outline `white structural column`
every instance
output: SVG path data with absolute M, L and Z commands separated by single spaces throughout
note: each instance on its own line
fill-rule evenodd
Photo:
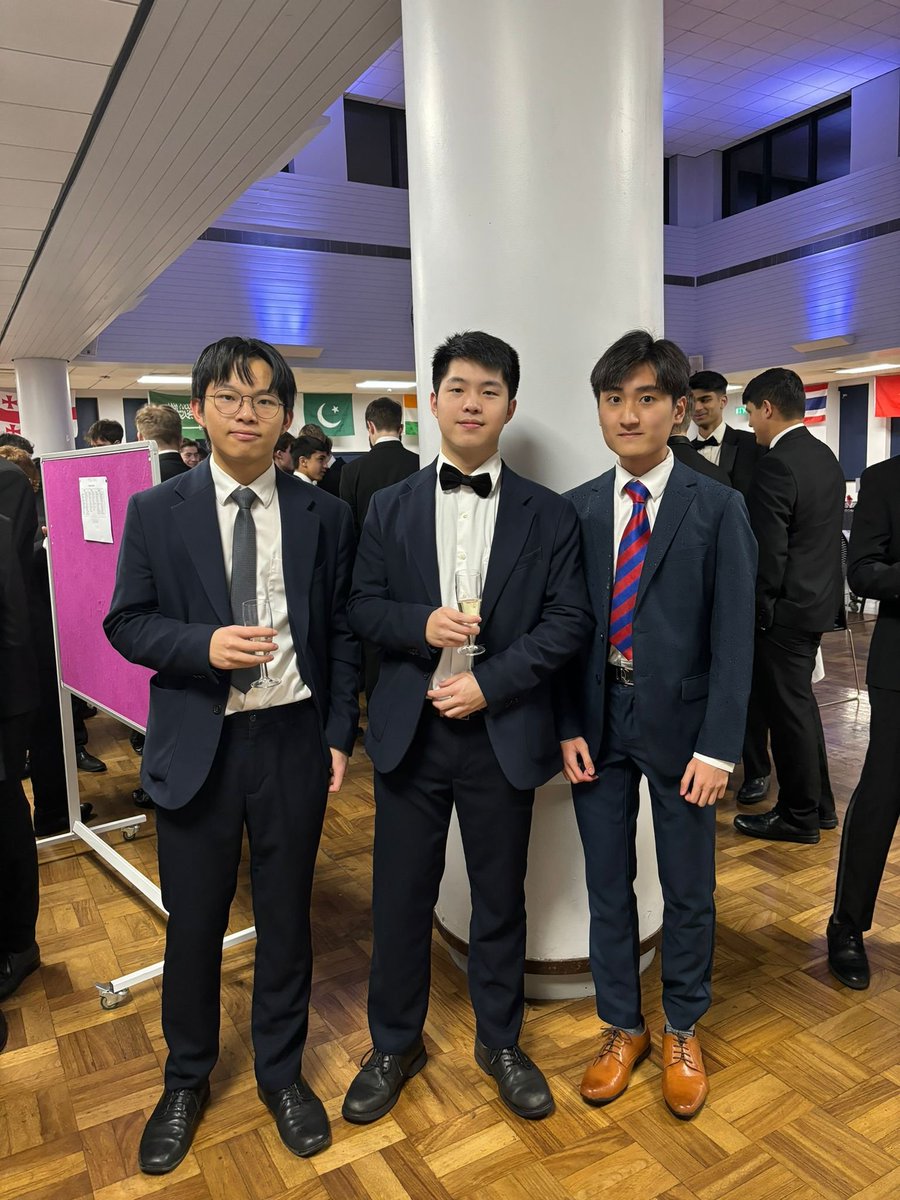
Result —
M 74 449 L 74 438 L 72 416 L 72 402 L 68 382 L 68 364 L 64 359 L 30 358 L 15 360 L 17 398 L 23 435 L 33 442 L 37 455 Z
M 663 334 L 663 153 L 662 128 L 663 0 L 567 0 L 563 5 L 531 0 L 405 0 L 402 4 L 415 338 L 420 417 L 419 434 L 424 462 L 438 447 L 438 431 L 427 410 L 432 349 L 452 331 L 481 328 L 512 342 L 522 357 L 518 412 L 504 434 L 503 456 L 515 469 L 561 491 L 599 474 L 613 463 L 599 431 L 588 375 L 603 349 L 629 328 L 642 327 Z M 541 790 L 536 806 L 528 882 L 530 959 L 548 963 L 584 959 L 587 953 L 587 906 L 581 851 L 567 787 L 557 783 Z M 437 917 L 461 943 L 468 938 L 468 892 L 458 834 L 454 829 Z M 640 828 L 638 897 L 644 938 L 658 930 L 662 911 L 648 816 L 644 811 Z M 529 979 L 530 994 L 555 994 L 546 974 Z

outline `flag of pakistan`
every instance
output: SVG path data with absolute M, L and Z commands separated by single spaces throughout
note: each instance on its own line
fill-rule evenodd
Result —
M 329 437 L 336 438 L 353 436 L 354 428 L 352 394 L 320 394 L 304 393 L 303 402 L 304 422 L 318 424 Z

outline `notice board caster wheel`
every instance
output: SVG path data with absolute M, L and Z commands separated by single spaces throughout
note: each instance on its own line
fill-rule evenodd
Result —
M 123 829 L 123 840 L 127 842 L 133 841 L 137 838 L 138 830 L 138 826 L 134 826 Z
M 98 982 L 95 986 L 100 994 L 100 1005 L 103 1010 L 112 1010 L 124 1004 L 130 999 L 131 993 L 127 988 L 117 992 L 113 987 L 112 983 L 103 984 Z

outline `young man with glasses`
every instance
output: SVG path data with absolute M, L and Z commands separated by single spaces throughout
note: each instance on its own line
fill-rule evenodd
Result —
M 282 1141 L 297 1156 L 310 1156 L 331 1143 L 326 1111 L 300 1074 L 307 1029 L 312 957 L 308 916 L 313 872 L 328 791 L 339 791 L 357 728 L 358 653 L 344 614 L 355 540 L 348 507 L 276 470 L 272 450 L 292 420 L 296 383 L 282 356 L 266 342 L 230 337 L 205 348 L 193 370 L 192 411 L 212 445 L 211 457 L 189 472 L 131 498 L 125 523 L 116 587 L 104 629 L 123 657 L 154 669 L 141 783 L 155 803 L 162 893 L 168 916 L 161 1023 L 169 1050 L 163 1095 L 143 1133 L 139 1161 L 144 1173 L 165 1174 L 183 1161 L 209 1097 L 208 1078 L 218 1056 L 222 941 L 235 888 L 245 825 L 249 833 L 257 941 L 253 996 L 252 1032 L 260 1097 L 275 1117 Z M 244 624 L 244 605 L 262 597 L 270 602 L 272 624 Z M 269 664 L 270 687 L 257 687 L 262 662 Z

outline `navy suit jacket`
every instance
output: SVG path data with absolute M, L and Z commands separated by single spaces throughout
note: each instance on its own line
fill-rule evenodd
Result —
M 208 459 L 197 467 L 130 498 L 119 558 L 116 587 L 103 629 L 122 657 L 157 671 L 150 683 L 150 710 L 141 774 L 143 786 L 159 806 L 176 810 L 189 802 L 207 778 L 219 743 L 230 684 L 230 672 L 211 667 L 208 647 L 214 630 L 233 623 L 221 546 L 215 491 Z M 342 502 L 276 470 L 276 486 L 282 526 L 282 560 L 291 633 L 302 679 L 309 687 L 320 719 L 323 752 L 332 747 L 351 753 L 358 725 L 358 648 L 347 625 L 346 610 L 355 538 L 349 508 Z
M 528 790 L 542 784 L 562 767 L 549 683 L 554 673 L 586 643 L 593 623 L 580 561 L 577 521 L 570 502 L 503 466 L 496 524 L 482 598 L 482 621 L 478 640 L 487 650 L 473 669 L 487 703 L 485 718 L 490 742 L 506 778 L 515 787 Z M 377 770 L 385 774 L 399 765 L 412 743 L 440 653 L 425 642 L 425 627 L 430 613 L 442 605 L 435 531 L 436 468 L 435 463 L 373 496 L 360 540 L 348 611 L 351 626 L 360 638 L 380 646 L 383 656 L 378 684 L 370 700 L 366 748 Z
M 741 494 L 690 469 L 676 460 L 659 506 L 640 579 L 633 620 L 636 716 L 645 747 L 662 772 L 680 775 L 695 752 L 734 763 L 741 757 L 753 661 L 754 598 L 757 549 Z M 615 469 L 569 492 L 580 518 L 583 558 L 596 624 L 591 652 L 568 669 L 557 687 L 561 738 L 584 737 L 600 771 L 603 759 L 598 757 L 604 729 L 609 615 L 614 566 L 614 501 Z

